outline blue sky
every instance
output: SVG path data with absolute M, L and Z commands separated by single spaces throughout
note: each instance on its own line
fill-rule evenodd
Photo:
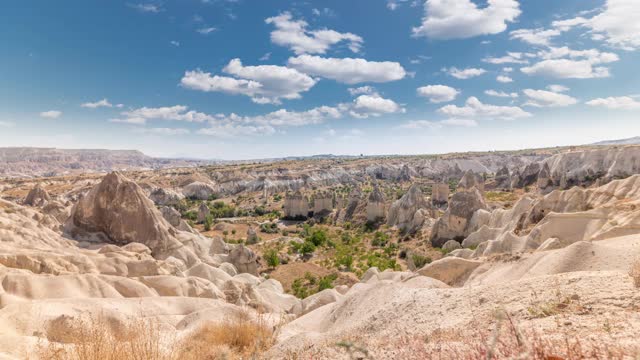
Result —
M 33 146 L 71 148 L 138 149 L 153 156 L 241 159 L 314 154 L 410 154 L 512 149 L 588 143 L 604 139 L 639 136 L 640 92 L 640 24 L 640 3 L 635 0 L 427 0 L 273 1 L 269 0 L 57 1 L 6 1 L 0 5 L 0 146 Z

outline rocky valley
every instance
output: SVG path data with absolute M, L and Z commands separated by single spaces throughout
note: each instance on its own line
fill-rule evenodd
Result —
M 263 358 L 267 359 L 432 358 L 630 359 L 638 357 L 640 262 L 640 146 L 626 145 L 417 156 L 330 158 L 99 172 L 97 167 L 73 174 L 42 176 L 37 168 L 21 177 L 5 177 L 0 183 L 0 357 L 10 359 L 53 359 L 122 358 L 133 350 L 153 359 L 194 359 Z

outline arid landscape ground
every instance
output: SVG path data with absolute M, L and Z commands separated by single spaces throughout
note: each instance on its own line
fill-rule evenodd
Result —
M 90 155 L 70 169 L 57 162 L 3 156 L 4 176 L 0 183 L 0 359 L 634 359 L 640 354 L 640 145 L 602 145 L 500 152 L 447 154 L 426 156 L 334 157 L 211 165 L 188 161 L 172 166 L 151 166 L 121 154 L 101 153 L 99 168 Z M 35 152 L 50 160 L 52 148 Z

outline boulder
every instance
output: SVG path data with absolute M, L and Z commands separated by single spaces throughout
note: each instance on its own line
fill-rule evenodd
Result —
M 212 185 L 199 181 L 190 183 L 183 188 L 182 192 L 184 196 L 191 199 L 202 200 L 209 200 L 212 195 L 215 195 L 216 192 Z
M 246 243 L 249 244 L 254 244 L 258 243 L 260 239 L 259 238 L 254 228 L 250 227 L 247 230 L 247 236 Z
M 447 252 L 450 252 L 454 250 L 460 249 L 462 248 L 459 242 L 455 240 L 448 240 L 441 248 Z
M 160 206 L 175 205 L 179 204 L 184 197 L 184 195 L 178 193 L 172 190 L 162 188 L 158 188 L 153 190 L 149 196 L 149 197 L 156 205 Z
M 204 223 L 209 215 L 210 215 L 210 210 L 208 206 L 207 206 L 205 202 L 203 202 L 199 205 L 198 209 L 197 218 L 197 222 L 202 223 Z
M 494 188 L 497 189 L 506 190 L 511 189 L 511 176 L 509 170 L 505 165 L 501 169 L 496 172 L 494 179 Z
M 24 201 L 24 205 L 35 206 L 42 206 L 51 200 L 51 198 L 48 192 L 39 184 L 32 188 L 29 192 L 27 196 Z
M 239 273 L 248 273 L 257 276 L 258 274 L 257 267 L 258 269 L 257 262 L 258 258 L 256 254 L 250 249 L 242 245 L 236 245 L 231 251 L 228 258 L 228 262 L 235 266 L 235 267 Z

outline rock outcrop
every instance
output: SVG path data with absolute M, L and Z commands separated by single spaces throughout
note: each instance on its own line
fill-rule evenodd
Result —
M 431 200 L 433 206 L 440 207 L 445 205 L 448 203 L 450 190 L 449 185 L 445 183 L 436 183 L 432 185 L 432 189 Z
M 203 202 L 199 205 L 197 215 L 197 222 L 202 223 L 206 221 L 208 216 L 210 216 L 210 210 L 208 206 L 207 206 L 205 202 Z
M 474 188 L 478 189 L 480 192 L 484 192 L 484 179 L 482 175 L 474 173 L 471 169 L 465 172 L 465 173 L 458 183 L 458 190 L 463 190 L 461 191 L 468 190 Z
M 184 187 L 182 191 L 184 196 L 191 199 L 202 200 L 209 200 L 212 196 L 216 194 L 216 192 L 212 185 L 203 182 L 197 181 L 189 184 Z
M 501 190 L 507 190 L 511 189 L 511 176 L 509 170 L 506 166 L 504 166 L 497 172 L 496 173 L 494 179 L 493 188 Z
M 178 193 L 172 190 L 161 188 L 157 188 L 150 193 L 149 197 L 155 204 L 159 206 L 163 206 L 178 205 L 184 197 L 184 195 Z
M 430 216 L 431 208 L 417 184 L 413 184 L 406 194 L 392 204 L 388 212 L 387 225 L 391 226 L 395 226 L 404 232 L 411 233 L 416 231 L 420 227 L 421 227 L 425 219 L 425 212 Z
M 333 195 L 329 192 L 319 192 L 314 195 L 314 204 L 313 208 L 314 216 L 325 216 L 329 214 L 333 211 Z
M 385 219 L 385 199 L 384 195 L 377 185 L 375 185 L 372 192 L 368 196 L 366 209 L 367 215 L 367 221 L 372 223 L 381 219 Z
M 165 251 L 180 245 L 174 236 L 171 225 L 167 223 L 140 187 L 117 172 L 113 172 L 103 178 L 102 182 L 95 187 L 81 199 L 74 208 L 70 220 L 72 225 L 87 232 L 104 234 L 108 242 L 123 245 L 132 242 L 137 242 L 145 244 L 154 251 Z
M 296 191 L 294 194 L 288 193 L 285 198 L 284 205 L 284 213 L 285 217 L 290 219 L 307 218 L 309 211 L 309 205 L 307 197 L 303 195 L 300 191 Z
M 431 242 L 434 247 L 441 247 L 449 240 L 455 240 L 461 242 L 470 232 L 468 226 L 472 217 L 477 210 L 486 210 L 487 206 L 480 192 L 476 187 L 470 190 L 457 192 L 452 197 L 447 210 L 443 216 L 436 222 L 432 230 L 431 237 Z
M 43 206 L 52 199 L 51 198 L 48 192 L 38 184 L 34 188 L 30 190 L 27 196 L 24 201 L 24 204 L 31 206 Z

